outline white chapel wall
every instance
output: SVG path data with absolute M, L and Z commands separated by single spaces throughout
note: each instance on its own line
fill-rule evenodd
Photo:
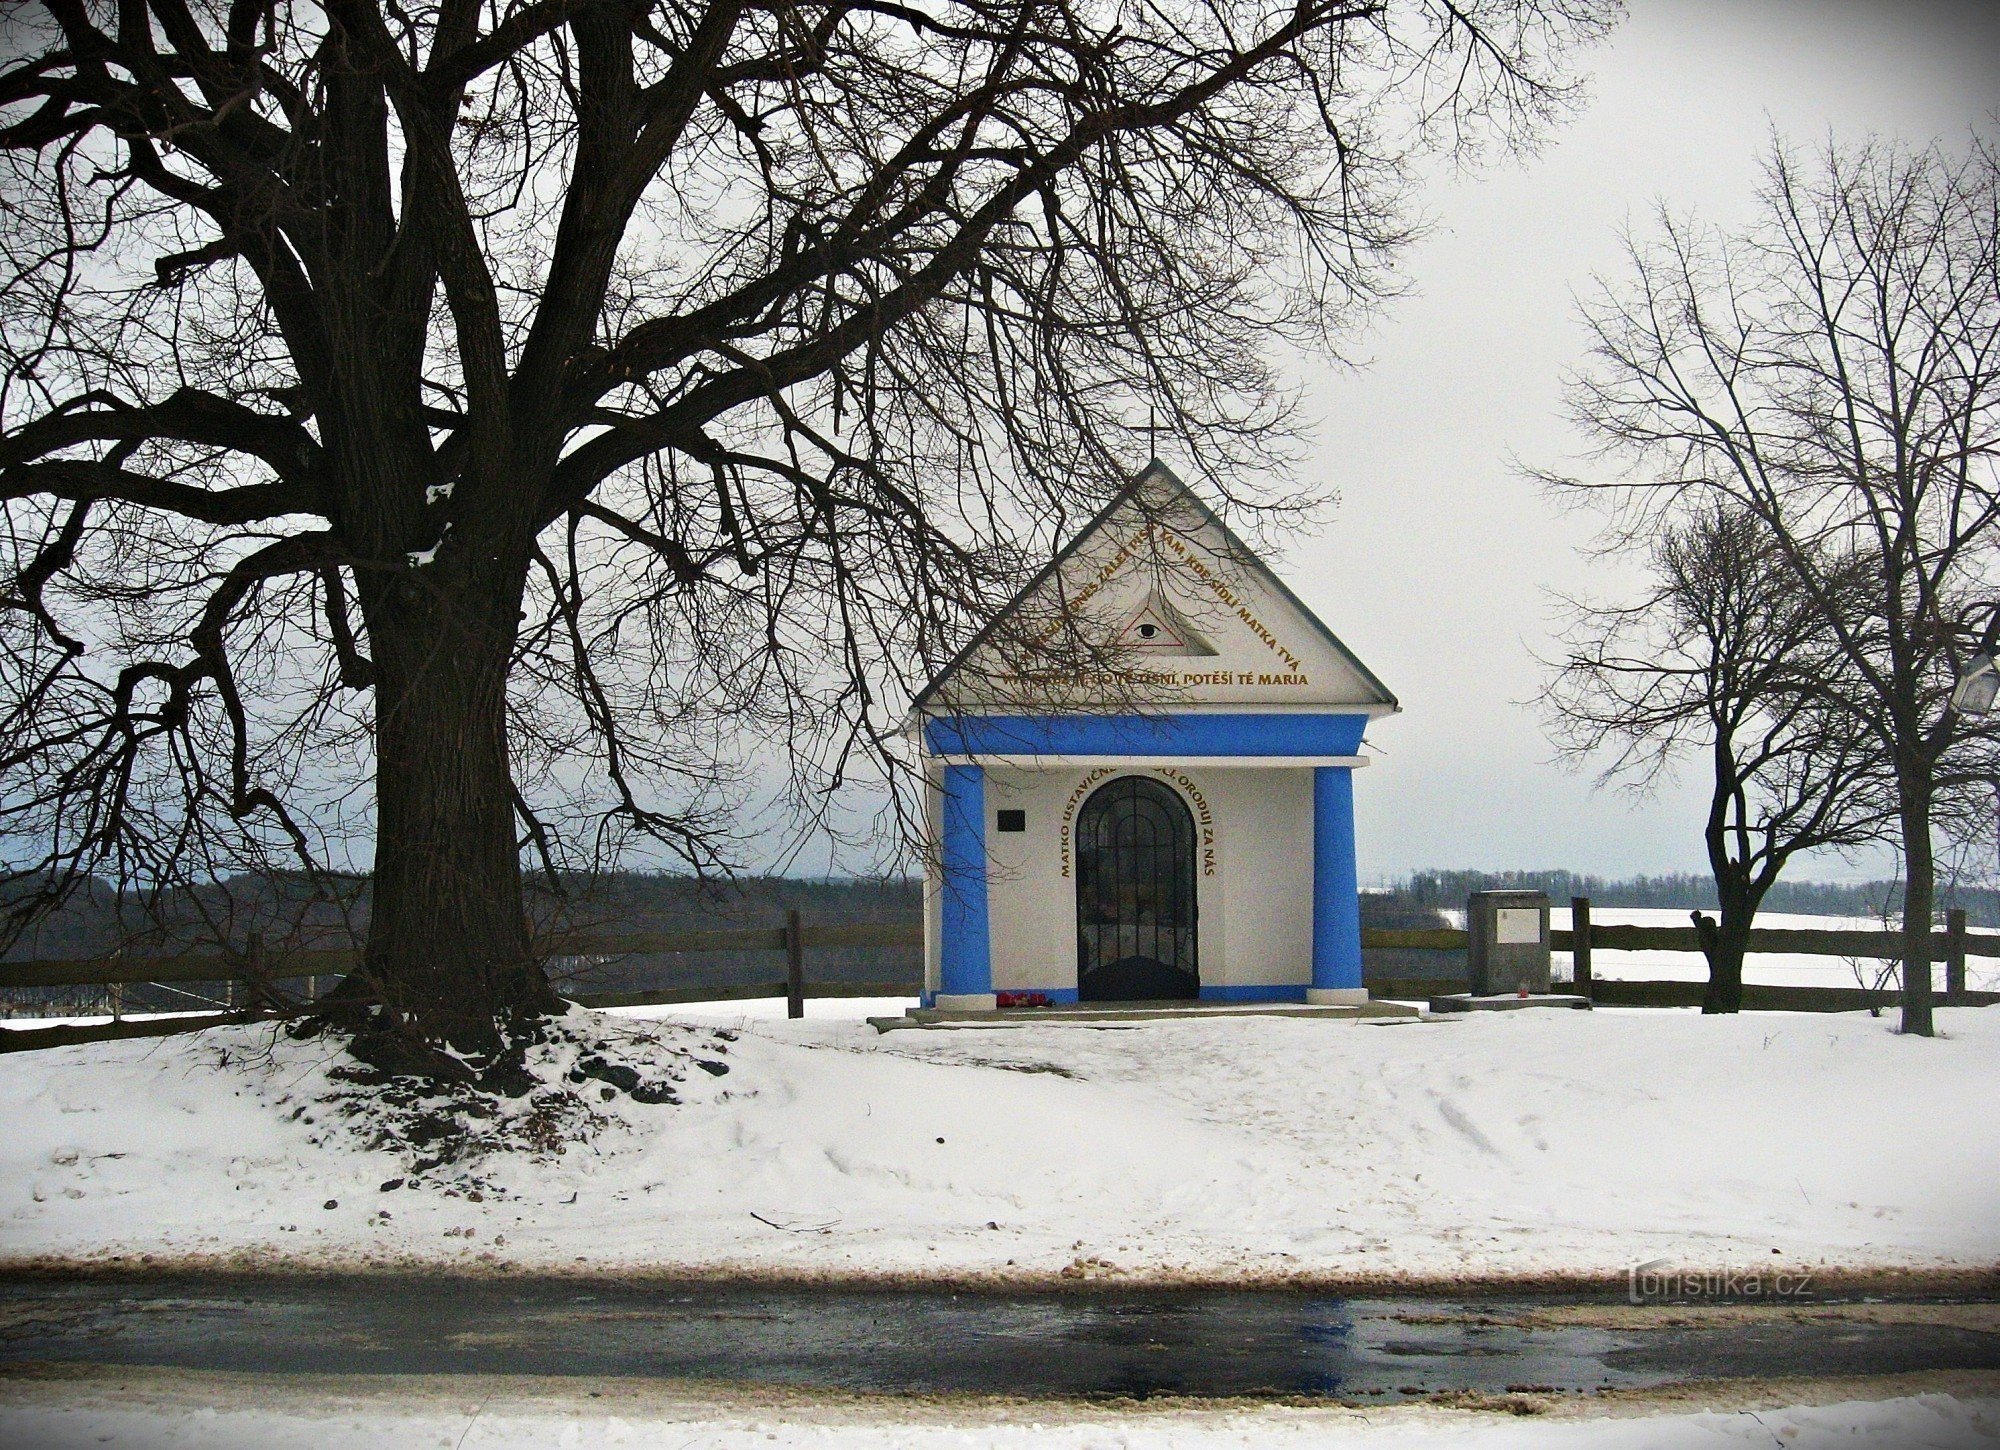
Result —
M 1231 826 L 1228 836 L 1231 869 L 1225 879 L 1223 913 L 1231 949 L 1219 975 L 1202 972 L 1205 984 L 1300 985 L 1310 983 L 1313 900 L 1313 828 L 1312 773 L 1310 769 L 1239 769 L 1204 773 L 1219 781 L 1215 793 Z
M 1224 769 L 1196 765 L 1166 769 L 1114 766 L 1044 770 L 990 768 L 987 772 L 988 903 L 995 991 L 1073 989 L 1076 984 L 1076 892 L 1071 834 L 1083 804 L 1095 789 L 1119 774 L 1146 774 L 1167 784 L 1186 801 L 1196 821 L 1196 872 L 1200 925 L 1200 977 L 1206 986 L 1300 984 L 1310 981 L 1312 890 L 1311 772 L 1303 769 Z M 999 832 L 994 825 L 1000 809 L 1022 809 L 1026 818 L 1023 832 Z

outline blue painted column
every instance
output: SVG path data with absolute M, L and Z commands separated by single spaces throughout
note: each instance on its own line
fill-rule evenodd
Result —
M 1353 770 L 1347 766 L 1315 767 L 1313 773 L 1313 953 L 1309 1002 L 1334 1005 L 1358 1004 L 1368 999 L 1363 983 L 1353 801 Z
M 944 767 L 942 794 L 942 882 L 940 984 L 936 1005 L 947 1008 L 989 1008 L 993 1005 L 988 904 L 984 776 L 982 766 L 953 764 Z

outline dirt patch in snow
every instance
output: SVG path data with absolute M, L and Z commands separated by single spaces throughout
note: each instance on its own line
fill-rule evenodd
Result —
M 356 1148 L 399 1168 L 381 1183 L 380 1191 L 432 1189 L 476 1203 L 507 1195 L 487 1166 L 555 1163 L 569 1147 L 624 1128 L 624 1119 L 604 1109 L 622 1098 L 641 1104 L 680 1105 L 681 1087 L 690 1071 L 726 1076 L 734 1031 L 663 1024 L 623 1024 L 594 1013 L 547 1021 L 522 1047 L 521 1061 L 476 1083 L 393 1075 L 358 1061 L 345 1062 L 311 1078 L 312 1086 L 277 1087 L 271 1078 L 252 1079 L 272 1110 L 311 1129 L 306 1140 L 316 1148 Z M 243 1048 L 211 1048 L 217 1070 L 227 1070 Z

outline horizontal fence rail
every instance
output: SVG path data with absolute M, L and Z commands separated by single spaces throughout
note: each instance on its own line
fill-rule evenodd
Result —
M 1806 986 L 1745 983 L 1742 989 L 1741 1009 L 1755 1011 L 1845 1012 L 1875 1009 L 1895 1004 L 1900 994 L 1893 988 Z M 1704 1001 L 1707 982 L 1698 980 L 1599 979 L 1590 982 L 1588 995 L 1598 1006 L 1698 1008 Z M 1467 991 L 1467 980 L 1462 976 L 1444 977 L 1370 977 L 1365 982 L 1372 996 L 1382 999 L 1418 1001 Z M 1947 1006 L 2000 1006 L 2000 992 L 1963 991 L 1947 997 Z
M 1753 928 L 1749 935 L 1748 953 L 1804 955 L 1890 960 L 1901 959 L 1904 938 L 1900 932 Z M 1700 940 L 1695 927 L 1592 924 L 1587 933 L 1592 947 L 1596 950 L 1701 952 Z M 1466 951 L 1470 945 L 1467 931 L 1449 928 L 1363 929 L 1363 949 Z M 2000 933 L 1968 933 L 1963 938 L 1966 956 L 2000 957 Z M 1565 952 L 1574 950 L 1576 932 L 1558 928 L 1549 932 L 1552 951 Z M 1931 933 L 1935 949 L 1942 950 L 1948 937 L 1941 928 Z
M 106 959 L 50 959 L 0 964 L 0 989 L 76 985 L 112 985 L 200 981 L 247 982 L 255 979 L 242 959 L 191 955 L 155 958 L 125 957 Z M 340 976 L 354 969 L 360 954 L 350 950 L 298 951 L 272 963 L 260 973 L 263 979 L 295 979 L 321 975 Z
M 1703 1004 L 1707 984 L 1703 981 L 1608 979 L 1593 975 L 1592 960 L 1597 951 L 1702 953 L 1701 937 L 1695 927 L 1605 924 L 1592 921 L 1587 897 L 1572 900 L 1573 929 L 1550 929 L 1550 950 L 1571 953 L 1575 963 L 1575 990 L 1606 1006 L 1689 1007 Z M 1466 990 L 1465 975 L 1405 975 L 1424 954 L 1457 955 L 1461 969 L 1470 944 L 1467 931 L 1447 928 L 1363 929 L 1361 945 L 1391 969 L 1367 973 L 1364 981 L 1374 996 L 1418 1000 Z M 1748 935 L 1746 955 L 1800 955 L 1898 963 L 1906 946 L 1901 931 L 1754 927 Z M 2000 993 L 1966 990 L 1965 969 L 1968 958 L 2000 958 L 2000 933 L 1968 932 L 1963 910 L 1949 910 L 1945 925 L 1931 932 L 1931 963 L 1945 967 L 1944 1001 L 1950 1005 L 2000 1006 Z M 1744 983 L 1740 1006 L 1745 1010 L 1830 1011 L 1875 1010 L 1897 999 L 1895 988 L 1801 986 Z
M 802 970 L 807 950 L 917 948 L 924 942 L 922 920 L 806 924 L 792 911 L 785 925 L 627 933 L 585 932 L 553 934 L 537 941 L 537 954 L 549 963 L 614 960 L 633 957 L 770 952 L 786 955 L 783 979 L 628 990 L 584 991 L 567 995 L 581 1006 L 599 1008 L 789 998 L 792 1016 L 802 1015 L 804 998 L 912 997 L 923 990 L 918 975 L 887 980 L 807 981 Z M 296 950 L 253 962 L 262 952 L 0 962 L 0 991 L 36 988 L 208 982 L 244 986 L 255 992 L 276 982 L 342 976 L 360 966 L 361 954 L 353 949 Z M 130 1020 L 33 1028 L 0 1027 L 0 1052 L 169 1035 L 311 1012 L 308 1006 L 287 1013 L 259 1010 L 184 1013 Z
M 793 1016 L 802 1014 L 804 998 L 908 997 L 923 989 L 914 976 L 890 980 L 807 981 L 803 957 L 810 950 L 915 948 L 925 940 L 921 920 L 806 924 L 792 911 L 784 925 L 628 933 L 580 931 L 547 936 L 538 943 L 538 954 L 552 962 L 721 953 L 783 953 L 786 976 L 744 983 L 579 992 L 572 999 L 587 1007 L 629 1007 L 786 997 Z M 344 975 L 357 969 L 360 955 L 352 949 L 291 951 L 266 959 L 255 945 L 248 953 L 0 962 L 0 990 L 209 982 L 247 986 L 254 996 L 275 982 Z M 1595 951 L 1700 953 L 1696 928 L 1590 923 L 1587 903 L 1578 901 L 1580 930 L 1551 930 L 1551 949 L 1579 957 L 1579 987 L 1603 1005 L 1685 1007 L 1702 1003 L 1705 982 L 1605 979 L 1590 976 L 1584 965 Z M 0 1052 L 164 1035 L 310 1012 L 307 1005 L 281 1010 L 268 1007 L 36 1028 L 0 1028 Z M 1901 932 L 1757 928 L 1749 934 L 1748 952 L 1894 961 L 1904 951 Z M 1964 963 L 1967 957 L 2000 958 L 2000 933 L 1969 933 L 1957 911 L 1946 928 L 1932 933 L 1935 960 L 1947 966 L 1946 1002 L 2000 1006 L 2000 993 L 1964 990 Z M 1888 989 L 1744 985 L 1744 1009 L 1846 1011 L 1877 1008 L 1894 998 Z M 1453 928 L 1363 929 L 1363 951 L 1382 953 L 1403 970 L 1428 954 L 1465 954 L 1468 932 Z M 1377 997 L 1418 999 L 1465 989 L 1463 975 L 1434 974 L 1420 967 L 1417 975 L 1372 971 L 1366 984 Z

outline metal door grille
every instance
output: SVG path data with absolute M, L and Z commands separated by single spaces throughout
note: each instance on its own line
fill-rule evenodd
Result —
M 1188 808 L 1170 788 L 1145 776 L 1125 776 L 1109 781 L 1090 796 L 1079 815 L 1076 839 L 1079 944 L 1078 985 L 1081 1000 L 1141 1000 L 1198 996 L 1197 929 L 1194 822 Z

